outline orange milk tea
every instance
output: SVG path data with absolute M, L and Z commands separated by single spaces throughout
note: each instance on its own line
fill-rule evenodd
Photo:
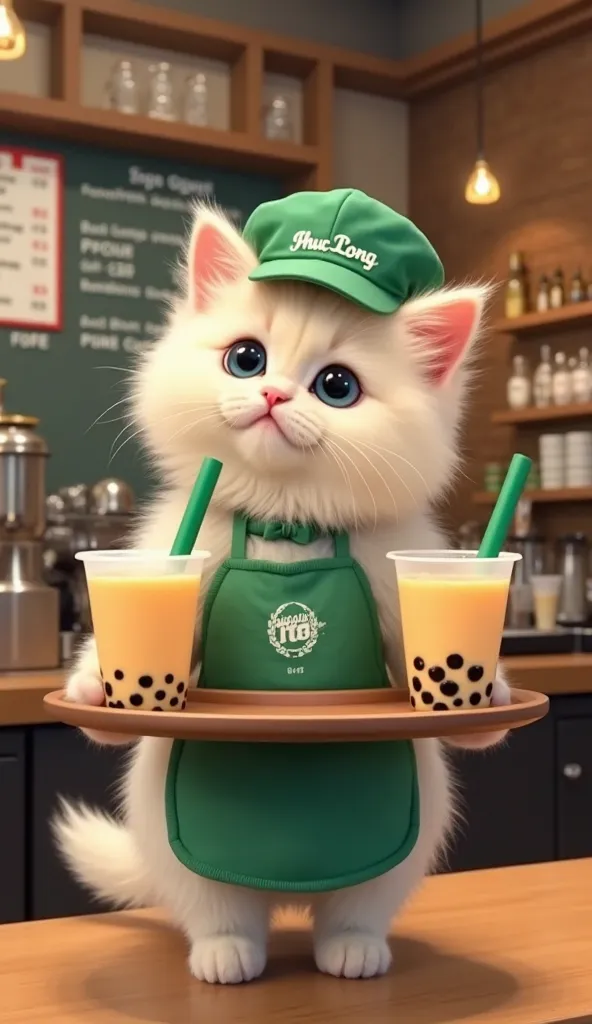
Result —
M 199 575 L 170 575 L 149 577 L 119 576 L 98 576 L 88 579 L 89 596 L 106 702 L 109 707 L 159 711 L 166 710 L 180 711 L 185 708 L 190 669 L 200 583 Z
M 509 579 L 451 579 L 406 577 L 398 581 L 407 675 L 411 704 L 418 711 L 469 709 L 489 706 L 500 648 L 509 588 Z

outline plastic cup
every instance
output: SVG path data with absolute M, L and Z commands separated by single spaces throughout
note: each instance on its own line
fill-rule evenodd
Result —
M 512 570 L 521 555 L 503 551 L 498 557 L 478 558 L 477 551 L 418 551 L 391 552 L 386 556 L 395 561 L 410 702 L 417 711 L 461 710 L 489 706 L 500 649 Z
M 164 551 L 132 550 L 80 552 L 76 556 L 85 566 L 90 606 L 98 652 L 107 707 L 144 711 L 185 710 L 202 570 L 209 553 L 196 552 L 186 556 L 172 556 Z
M 542 574 L 538 575 L 534 574 L 531 578 L 534 605 L 535 625 L 538 630 L 552 630 L 556 628 L 557 615 L 560 591 L 562 579 L 561 575 Z

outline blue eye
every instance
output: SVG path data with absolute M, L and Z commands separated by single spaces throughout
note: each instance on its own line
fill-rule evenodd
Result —
M 358 400 L 362 393 L 361 387 L 358 380 L 352 371 L 342 366 L 336 365 L 326 367 L 318 374 L 313 383 L 311 390 L 324 403 L 333 407 L 348 407 L 354 405 Z
M 244 378 L 253 377 L 264 373 L 266 366 L 266 352 L 264 346 L 259 342 L 253 339 L 243 339 L 233 344 L 227 351 L 224 357 L 223 365 L 227 372 L 235 377 Z

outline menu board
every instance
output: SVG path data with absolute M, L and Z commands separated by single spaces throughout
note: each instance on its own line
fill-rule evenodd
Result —
M 150 482 L 148 465 L 141 457 L 127 415 L 126 395 L 136 358 L 161 336 L 170 304 L 179 292 L 179 267 L 197 199 L 220 205 L 238 226 L 259 203 L 282 195 L 281 181 L 272 177 L 240 174 L 207 167 L 64 144 L 41 151 L 37 140 L 2 134 L 0 180 L 12 189 L 10 221 L 19 240 L 0 250 L 0 293 L 13 301 L 10 311 L 0 297 L 0 377 L 7 378 L 6 401 L 11 411 L 37 416 L 52 453 L 48 468 L 49 489 L 70 483 L 92 483 L 108 474 L 126 479 L 141 496 Z M 21 239 L 35 240 L 31 210 L 38 206 L 48 212 L 41 220 L 47 225 L 47 266 L 22 269 L 30 251 Z M 26 168 L 47 166 L 52 185 L 40 190 L 47 198 L 36 204 L 31 203 L 33 172 L 27 168 L 28 180 L 20 177 Z M 45 286 L 46 314 L 31 305 L 32 287 Z M 6 192 L 0 194 L 0 207 L 10 204 Z M 6 211 L 0 210 L 0 223 L 8 222 Z M 14 156 L 18 149 L 19 166 L 15 167 Z
M 63 181 L 61 157 L 10 147 L 0 147 L 0 323 L 59 330 L 61 326 L 62 265 L 61 248 Z

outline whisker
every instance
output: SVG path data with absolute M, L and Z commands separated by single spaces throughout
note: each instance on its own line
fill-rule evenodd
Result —
M 378 521 L 378 512 L 376 502 L 371 489 L 364 475 L 349 454 L 334 441 L 333 439 L 331 443 L 339 450 L 339 451 L 352 465 L 360 477 L 365 486 L 372 501 L 374 512 L 374 524 L 376 528 Z
M 354 441 L 350 441 L 351 444 L 360 445 L 366 448 L 380 459 L 394 474 L 399 483 L 405 488 L 411 499 L 415 507 L 419 507 L 417 499 L 407 483 L 401 475 L 385 456 L 375 448 L 373 443 L 363 441 L 358 438 Z M 338 435 L 345 440 L 350 440 L 342 435 Z M 364 455 L 360 450 L 359 454 Z
M 343 440 L 350 444 L 357 452 L 360 456 L 366 460 L 383 484 L 389 495 L 393 503 L 396 519 L 399 519 L 398 507 L 396 499 L 386 479 L 369 457 L 359 446 L 358 443 L 344 437 Z M 394 468 L 384 459 L 389 468 Z M 380 453 L 373 453 L 378 455 Z M 399 479 L 398 474 L 396 474 Z
M 354 518 L 354 527 L 357 529 L 358 517 L 354 490 L 348 473 L 343 461 L 334 449 L 332 442 L 327 437 L 324 444 L 330 449 L 327 451 L 324 445 L 322 446 L 325 454 L 330 463 L 331 457 L 340 470 L 346 484 L 350 490 L 352 502 L 352 510 Z

